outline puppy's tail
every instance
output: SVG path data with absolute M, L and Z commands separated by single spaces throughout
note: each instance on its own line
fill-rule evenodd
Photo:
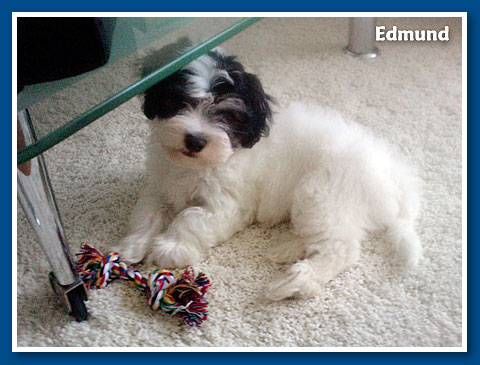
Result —
M 422 248 L 420 240 L 414 229 L 413 222 L 408 221 L 406 222 L 397 222 L 389 227 L 388 228 L 387 233 L 393 243 L 393 245 L 395 256 L 398 262 L 403 268 L 407 269 L 415 267 L 422 257 Z

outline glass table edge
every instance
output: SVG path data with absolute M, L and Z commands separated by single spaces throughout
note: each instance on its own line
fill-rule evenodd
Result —
M 162 67 L 138 81 L 116 93 L 116 94 L 60 127 L 41 138 L 36 142 L 25 147 L 17 152 L 17 165 L 24 163 L 39 155 L 72 135 L 104 115 L 152 86 L 160 81 L 184 67 L 189 63 L 248 27 L 262 19 L 258 17 L 249 17 L 241 20 L 214 36 L 196 46 L 181 56 Z

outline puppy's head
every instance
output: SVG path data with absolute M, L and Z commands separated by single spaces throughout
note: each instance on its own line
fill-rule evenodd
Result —
M 183 69 L 168 77 L 146 91 L 143 108 L 146 117 L 157 123 L 161 143 L 168 157 L 175 163 L 182 166 L 197 169 L 207 166 L 220 164 L 228 160 L 237 148 L 252 148 L 261 137 L 268 135 L 268 124 L 271 117 L 271 110 L 269 104 L 270 97 L 266 95 L 260 82 L 256 76 L 245 71 L 242 65 L 232 56 L 226 54 L 223 50 L 216 48 L 192 62 Z

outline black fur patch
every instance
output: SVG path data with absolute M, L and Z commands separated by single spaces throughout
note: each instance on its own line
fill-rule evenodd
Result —
M 208 55 L 217 61 L 217 67 L 226 71 L 234 82 L 233 85 L 226 80 L 220 83 L 217 81 L 210 90 L 214 96 L 216 100 L 222 100 L 226 98 L 236 98 L 242 100 L 245 105 L 245 113 L 230 113 L 230 118 L 226 118 L 231 133 L 236 141 L 238 141 L 243 148 L 250 148 L 257 143 L 260 138 L 268 135 L 268 121 L 272 115 L 269 103 L 270 98 L 264 91 L 260 81 L 255 75 L 245 72 L 243 66 L 238 62 L 234 56 L 228 56 L 222 55 L 216 52 L 209 52 Z M 228 110 L 223 113 L 229 113 Z
M 192 99 L 185 92 L 185 88 L 186 80 L 184 71 L 179 71 L 158 83 L 146 91 L 143 106 L 143 110 L 146 117 L 151 120 L 157 117 L 161 119 L 165 119 L 177 115 L 179 111 L 186 107 L 187 105 L 192 103 Z

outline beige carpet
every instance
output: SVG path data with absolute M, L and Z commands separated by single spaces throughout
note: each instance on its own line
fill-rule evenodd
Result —
M 462 209 L 461 19 L 379 19 L 377 24 L 412 29 L 441 28 L 450 24 L 450 41 L 445 43 L 387 42 L 380 44 L 382 55 L 376 60 L 361 60 L 345 55 L 342 48 L 346 44 L 348 20 L 343 18 L 314 19 L 288 18 L 271 18 L 263 20 L 225 43 L 224 47 L 239 57 L 249 70 L 259 75 L 267 91 L 278 99 L 278 108 L 294 100 L 323 104 L 336 109 L 392 142 L 413 159 L 426 183 L 422 213 L 418 223 L 418 232 L 423 241 L 425 256 L 419 267 L 405 277 L 398 276 L 392 268 L 386 239 L 380 233 L 365 242 L 360 263 L 328 284 L 320 297 L 307 300 L 288 300 L 276 303 L 267 302 L 262 296 L 263 285 L 277 276 L 284 268 L 267 260 L 266 252 L 284 226 L 273 229 L 252 226 L 210 251 L 207 259 L 195 266 L 207 273 L 213 283 L 209 294 L 210 316 L 201 328 L 189 330 L 178 326 L 177 322 L 150 310 L 141 292 L 120 281 L 105 289 L 91 292 L 88 304 L 90 319 L 80 324 L 64 313 L 52 294 L 47 278 L 49 267 L 20 208 L 18 208 L 17 315 L 18 346 L 225 346 L 306 346 L 319 347 L 374 346 L 459 347 L 462 343 Z M 143 184 L 146 128 L 140 108 L 140 100 L 135 98 L 49 151 L 45 154 L 60 210 L 72 251 L 76 253 L 83 242 L 104 250 L 125 234 L 127 219 Z M 114 78 L 100 76 L 95 85 L 84 83 L 81 95 L 66 90 L 31 109 L 32 116 L 48 130 L 54 121 L 71 116 L 89 102 L 84 95 L 95 96 L 96 90 L 119 81 L 124 75 L 117 73 Z M 132 68 L 132 62 L 124 62 L 125 74 Z

